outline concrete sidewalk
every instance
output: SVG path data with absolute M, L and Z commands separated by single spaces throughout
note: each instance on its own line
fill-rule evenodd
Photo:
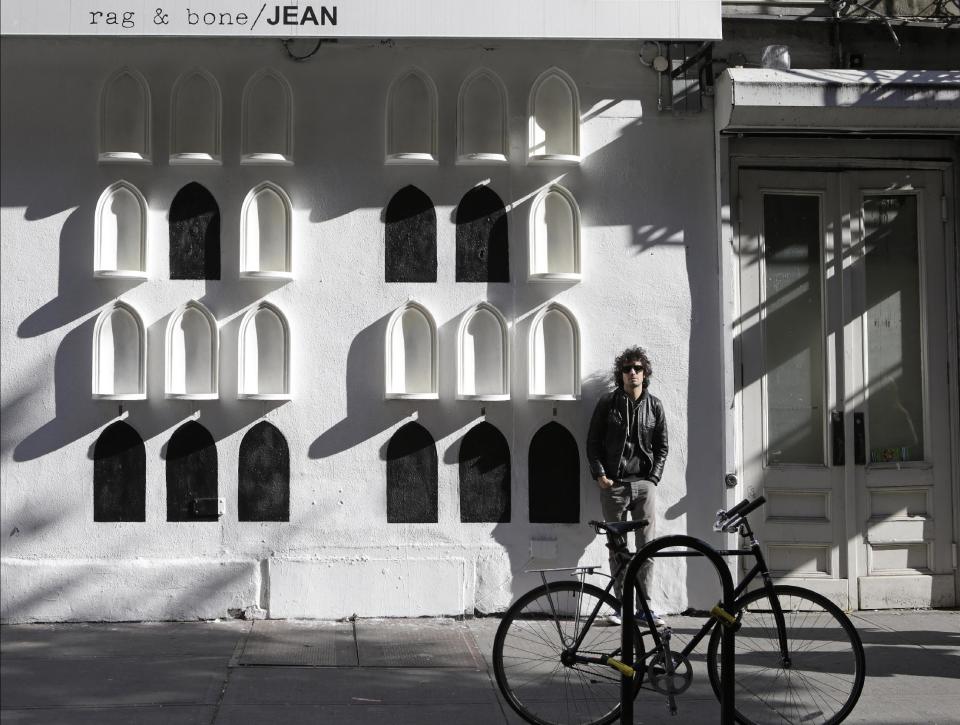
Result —
M 128 725 L 245 725 L 249 723 L 357 723 L 486 725 L 523 722 L 499 699 L 489 657 L 499 618 L 466 620 L 360 620 L 356 623 L 240 622 L 13 625 L 0 627 L 2 646 L 2 723 Z M 864 612 L 853 615 L 867 651 L 867 680 L 859 704 L 847 722 L 882 724 L 960 723 L 960 612 L 917 611 L 913 612 Z M 644 690 L 638 698 L 636 723 L 716 723 L 719 710 L 704 673 L 695 669 L 693 686 L 679 698 L 679 716 L 669 716 L 662 696 Z M 690 631 L 703 620 L 670 616 L 669 623 L 676 632 Z

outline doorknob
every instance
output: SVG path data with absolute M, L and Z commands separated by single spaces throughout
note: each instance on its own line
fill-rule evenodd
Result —
M 845 435 L 842 411 L 831 411 L 832 458 L 832 465 L 839 466 L 845 465 Z
M 854 414 L 854 433 L 855 455 L 855 465 L 866 465 L 865 434 L 865 426 L 864 413 L 860 412 Z

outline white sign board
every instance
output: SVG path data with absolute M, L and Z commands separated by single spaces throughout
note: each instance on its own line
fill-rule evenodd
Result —
M 321 0 L 125 0 L 1 0 L 0 5 L 0 32 L 4 35 L 61 36 L 216 36 L 349 38 L 354 37 L 395 38 L 658 39 L 704 40 L 721 38 L 721 0 Z

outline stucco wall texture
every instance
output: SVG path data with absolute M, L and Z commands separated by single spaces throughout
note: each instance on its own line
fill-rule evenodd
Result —
M 453 614 L 497 611 L 540 580 L 524 568 L 606 563 L 606 550 L 585 522 L 601 517 L 598 496 L 585 462 L 587 422 L 619 350 L 636 342 L 647 348 L 656 371 L 651 390 L 663 400 L 670 420 L 670 454 L 659 491 L 660 533 L 689 532 L 706 538 L 713 512 L 722 505 L 722 350 L 712 114 L 657 114 L 656 74 L 639 62 L 636 44 L 612 42 L 347 42 L 325 45 L 307 62 L 291 62 L 278 40 L 3 39 L 2 54 L 2 616 L 4 621 L 214 618 L 257 606 L 276 618 Z M 96 315 L 118 297 L 137 307 L 148 329 L 148 399 L 123 403 L 123 413 L 146 443 L 146 522 L 94 523 L 92 446 L 119 413 L 119 403 L 91 400 L 91 345 Z M 220 323 L 220 399 L 212 402 L 164 399 L 164 333 L 170 313 L 194 297 L 204 302 Z M 217 442 L 220 494 L 227 511 L 217 522 L 174 523 L 166 521 L 165 451 L 172 432 L 195 417 Z M 122 178 L 137 186 L 148 200 L 148 280 L 139 282 L 93 279 L 94 210 L 102 190 Z M 294 280 L 284 283 L 238 279 L 240 207 L 248 191 L 266 179 L 280 185 L 293 200 Z M 243 312 L 263 298 L 284 310 L 292 331 L 292 401 L 237 400 L 237 335 Z M 412 298 L 432 311 L 439 329 L 439 401 L 384 400 L 384 338 L 390 313 Z M 456 332 L 463 313 L 486 299 L 509 321 L 512 344 L 511 401 L 456 401 Z M 512 514 L 509 524 L 460 523 L 457 451 L 464 434 L 485 416 L 511 444 Z M 455 283 L 455 208 L 465 192 L 485 179 L 509 207 L 510 283 Z M 580 524 L 528 524 L 527 455 L 533 433 L 552 419 L 566 427 L 580 443 Z M 439 523 L 386 523 L 386 446 L 393 432 L 414 418 L 433 435 L 439 456 Z M 583 395 L 580 401 L 527 401 L 527 345 L 530 322 L 540 306 L 562 302 L 580 321 Z M 527 282 L 528 219 L 533 195 L 555 181 L 570 189 L 582 212 L 582 282 Z M 427 73 L 439 89 L 439 165 L 384 165 L 386 91 L 397 74 L 413 64 Z M 263 418 L 277 426 L 290 444 L 290 522 L 237 521 L 238 453 L 244 433 Z M 193 180 L 205 185 L 220 205 L 223 275 L 219 281 L 169 280 L 167 212 L 176 191 Z M 282 73 L 294 94 L 294 166 L 240 166 L 241 94 L 247 79 L 265 66 Z M 222 89 L 222 166 L 169 166 L 170 92 L 176 77 L 197 65 L 212 73 Z M 528 97 L 534 79 L 554 65 L 572 76 L 580 95 L 582 162 L 577 166 L 526 165 Z M 432 198 L 438 215 L 438 282 L 384 283 L 384 210 L 393 193 L 412 183 Z M 151 88 L 153 161 L 150 165 L 97 164 L 101 84 L 124 64 L 141 72 Z M 495 71 L 507 88 L 510 162 L 505 166 L 457 166 L 457 96 L 461 82 L 479 66 Z M 672 613 L 716 598 L 715 577 L 699 564 L 673 559 L 657 562 L 654 607 Z

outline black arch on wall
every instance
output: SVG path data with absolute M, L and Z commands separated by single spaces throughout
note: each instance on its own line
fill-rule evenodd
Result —
M 486 422 L 480 422 L 468 432 L 461 443 L 459 455 L 460 501 L 460 516 L 462 522 L 486 522 L 505 523 L 510 521 L 511 511 L 511 481 L 510 452 L 508 442 L 496 427 Z
M 134 428 L 122 421 L 117 421 L 106 428 L 97 439 L 94 448 L 94 522 L 145 522 L 145 490 L 146 486 L 145 449 L 143 441 Z
M 569 431 L 560 424 L 552 421 L 543 426 L 534 436 L 530 444 L 528 470 L 529 492 L 529 514 L 531 523 L 578 523 L 580 516 L 580 458 L 576 441 Z
M 218 495 L 217 468 L 217 452 L 213 437 L 202 425 L 190 420 L 174 432 L 167 445 L 166 481 L 167 485 L 167 520 L 172 522 L 185 521 L 217 521 L 215 500 Z
M 219 280 L 221 275 L 220 246 L 220 212 L 216 201 L 207 189 L 197 182 L 191 182 L 179 190 L 172 202 L 169 213 L 169 263 L 171 279 L 196 279 Z
M 456 215 L 456 282 L 509 282 L 509 252 L 507 218 L 503 201 L 488 185 L 482 185 L 473 188 L 465 194 L 457 208 Z
M 387 449 L 387 523 L 436 523 L 438 519 L 438 457 L 434 439 L 424 427 L 415 422 L 410 422 L 399 429 L 390 439 Z
M 385 211 L 385 282 L 437 282 L 437 222 L 435 208 L 430 198 L 415 186 L 408 185 L 396 193 L 390 201 Z
M 238 484 L 238 517 L 240 521 L 289 521 L 289 494 L 290 462 L 288 444 L 281 432 L 269 422 L 261 421 L 250 429 L 244 436 L 240 444 Z

